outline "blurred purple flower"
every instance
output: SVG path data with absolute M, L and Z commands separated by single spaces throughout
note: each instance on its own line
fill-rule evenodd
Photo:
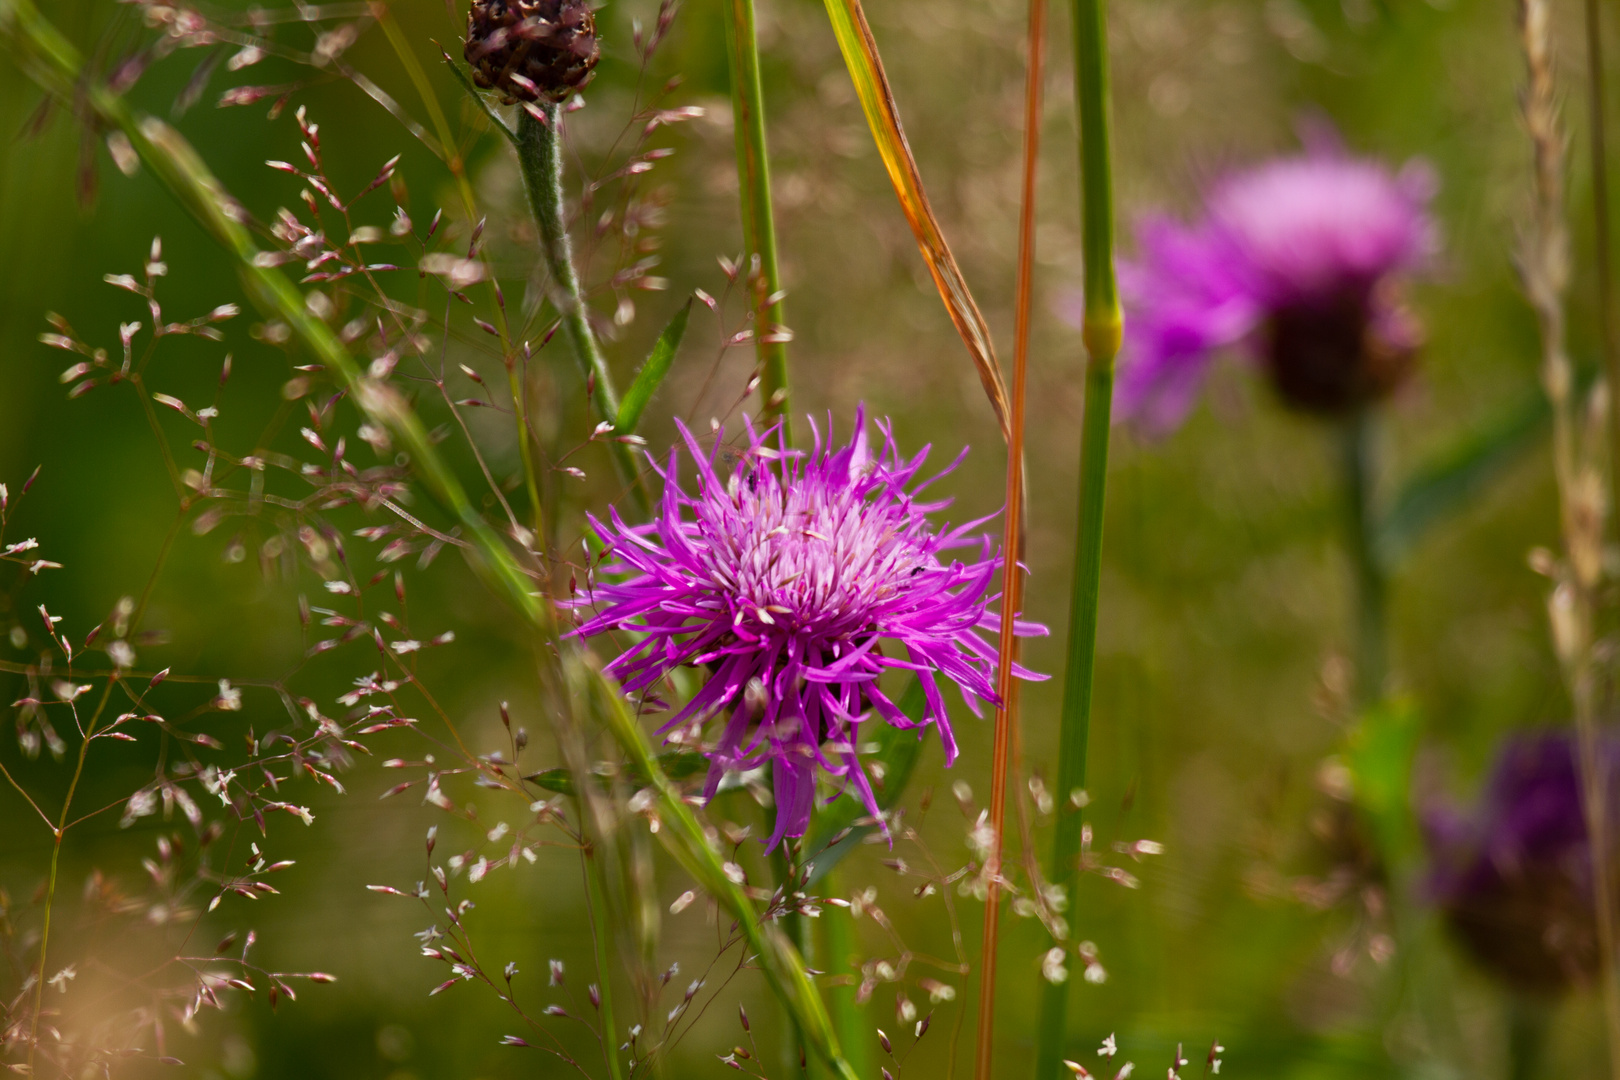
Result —
M 1573 731 L 1560 730 L 1508 738 L 1500 751 L 1476 812 L 1467 816 L 1447 807 L 1429 807 L 1424 814 L 1424 829 L 1432 855 L 1430 892 L 1455 931 L 1482 966 L 1518 989 L 1548 992 L 1593 979 L 1599 968 L 1593 889 L 1593 864 L 1581 794 L 1581 779 Z M 1607 731 L 1600 737 L 1599 766 L 1606 771 L 1610 801 L 1608 820 L 1620 826 L 1620 735 Z M 1604 861 L 1604 872 L 1614 875 L 1615 859 Z
M 811 452 L 793 451 L 748 427 L 748 442 L 727 478 L 715 471 L 721 445 L 706 455 L 684 425 L 680 432 L 696 463 L 699 491 L 688 497 L 678 481 L 678 446 L 660 472 L 666 482 L 660 515 L 647 525 L 592 521 L 613 550 L 604 577 L 577 606 L 596 606 L 577 633 L 588 637 L 619 629 L 640 638 L 605 668 L 632 694 L 650 691 L 678 666 L 706 666 L 712 673 L 703 688 L 660 730 L 680 736 L 713 715 L 730 711 L 711 758 L 705 798 L 713 796 L 725 770 L 770 762 L 778 816 L 768 846 L 806 831 L 815 794 L 817 764 L 854 787 L 872 815 L 880 812 L 857 752 L 858 727 L 872 711 L 897 728 L 938 727 L 949 766 L 958 752 L 938 683 L 939 675 L 954 683 L 977 715 L 979 701 L 995 703 L 996 649 L 978 634 L 1000 628 L 987 591 L 998 569 L 989 538 L 975 532 L 987 519 L 936 531 L 927 517 L 949 503 L 917 499 L 927 482 L 910 487 L 929 450 L 903 461 L 887 424 L 879 424 L 883 445 L 873 454 L 862 409 L 848 445 L 823 447 L 818 429 Z M 885 669 L 913 670 L 922 681 L 928 707 L 919 722 L 908 719 L 878 687 Z M 981 547 L 977 562 L 941 561 L 943 553 L 966 546 Z M 1021 636 L 1045 634 L 1044 627 L 1019 623 Z M 885 654 L 883 640 L 899 643 L 905 656 Z
M 1188 225 L 1157 215 L 1138 227 L 1140 256 L 1119 269 L 1127 313 L 1127 334 L 1117 398 L 1120 416 L 1156 433 L 1171 430 L 1189 413 L 1215 352 L 1239 344 L 1260 361 L 1286 403 L 1313 414 L 1340 415 L 1387 394 L 1404 376 L 1420 340 L 1419 328 L 1399 304 L 1392 286 L 1400 275 L 1422 269 L 1438 249 L 1438 231 L 1427 210 L 1436 182 L 1428 167 L 1413 162 L 1396 175 L 1377 162 L 1350 157 L 1329 138 L 1317 137 L 1308 152 L 1230 175 L 1209 191 L 1202 218 Z

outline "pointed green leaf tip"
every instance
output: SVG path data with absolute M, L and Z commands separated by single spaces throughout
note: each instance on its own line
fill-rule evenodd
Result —
M 708 767 L 708 759 L 698 752 L 690 750 L 680 750 L 657 755 L 657 762 L 669 778 L 676 781 L 686 780 L 705 772 Z M 526 776 L 524 779 L 545 790 L 571 796 L 578 793 L 572 773 L 567 768 L 555 768 Z M 617 770 L 635 787 L 645 787 L 651 782 L 649 777 L 633 763 L 619 765 Z
M 648 357 L 621 401 L 616 428 L 621 435 L 635 432 L 644 411 L 669 371 L 685 333 L 693 302 L 690 297 L 663 330 Z

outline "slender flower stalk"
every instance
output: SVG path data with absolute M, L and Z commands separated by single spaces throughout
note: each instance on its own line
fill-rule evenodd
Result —
M 775 927 L 762 921 L 754 904 L 726 874 L 725 860 L 655 757 L 649 742 L 626 708 L 621 690 L 559 638 L 555 612 L 496 531 L 482 517 L 406 399 L 387 384 L 368 378 L 333 331 L 308 313 L 302 295 L 282 273 L 262 263 L 260 250 L 242 223 L 247 214 L 179 133 L 157 118 L 136 114 L 123 99 L 86 75 L 79 52 L 40 13 L 32 0 L 0 0 L 0 41 L 27 76 L 63 102 L 75 102 L 108 128 L 122 132 L 147 168 L 233 259 L 245 289 L 255 302 L 281 320 L 373 422 L 385 428 L 410 459 L 425 488 L 461 526 L 470 543 L 471 565 L 491 590 L 511 604 L 535 632 L 541 680 L 549 701 L 572 724 L 576 695 L 568 691 L 577 684 L 591 713 L 609 730 L 635 769 L 649 780 L 664 827 L 658 835 L 670 852 L 732 918 L 772 991 L 784 1002 L 814 1052 L 830 1063 L 839 1080 L 860 1080 L 842 1055 L 819 994 L 801 959 Z
M 1376 414 L 1372 408 L 1361 407 L 1339 423 L 1337 432 L 1341 446 L 1341 470 L 1345 507 L 1346 542 L 1354 585 L 1356 627 L 1354 704 L 1358 712 L 1371 708 L 1382 698 L 1388 665 L 1387 632 L 1387 571 L 1377 542 L 1378 512 L 1376 501 Z
M 747 267 L 754 314 L 754 336 L 759 366 L 762 420 L 782 423 L 791 443 L 788 376 L 783 300 L 779 272 L 764 105 L 753 0 L 726 0 L 728 50 L 731 72 L 737 166 L 747 253 L 758 260 L 757 272 Z
M 1005 846 L 1006 789 L 1013 747 L 1021 745 L 1019 726 L 1019 689 L 1013 675 L 1019 645 L 1015 633 L 1015 616 L 1022 607 L 1023 578 L 1021 564 L 1023 555 L 1025 404 L 1033 290 L 1037 174 L 1039 155 L 1047 7 L 1046 0 L 1029 0 L 1019 248 L 1016 290 L 1014 369 L 1007 457 L 1004 534 L 1001 572 L 1003 585 L 1001 623 L 998 647 L 997 692 L 1000 703 L 996 711 L 989 810 L 993 838 L 987 873 L 980 967 L 976 1075 L 983 1080 L 991 1075 L 994 1045 L 995 993 L 999 936 L 1001 867 Z
M 1049 881 L 1072 897 L 1077 880 L 1082 821 L 1079 794 L 1085 784 L 1094 676 L 1106 483 L 1115 365 L 1124 326 L 1114 266 L 1114 213 L 1111 168 L 1110 105 L 1105 0 L 1075 0 L 1076 78 L 1081 140 L 1083 249 L 1085 270 L 1082 333 L 1087 359 L 1080 456 L 1080 492 L 1063 703 L 1061 712 L 1057 787 L 1058 811 Z M 1062 1062 L 1067 1020 L 1067 981 L 1044 985 L 1036 1067 L 1036 1080 L 1057 1080 L 1067 1071 Z
M 563 205 L 562 109 L 556 102 L 544 101 L 518 111 L 518 156 L 529 200 L 540 233 L 542 252 L 555 289 L 552 298 L 562 319 L 564 335 L 590 389 L 592 404 L 603 422 L 618 425 L 619 400 L 608 365 L 592 328 L 575 264 Z M 610 436 L 608 447 L 620 480 L 629 486 L 639 512 L 646 512 L 650 504 L 629 446 Z

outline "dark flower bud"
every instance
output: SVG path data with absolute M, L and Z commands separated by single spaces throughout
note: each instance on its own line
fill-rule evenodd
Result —
M 1352 288 L 1326 300 L 1298 303 L 1273 311 L 1263 335 L 1262 358 L 1276 391 L 1286 404 L 1302 411 L 1325 416 L 1345 415 L 1388 396 L 1410 373 L 1422 334 L 1414 318 L 1396 301 L 1387 282 L 1373 292 Z
M 1450 928 L 1482 968 L 1521 992 L 1549 994 L 1595 981 L 1601 968 L 1594 894 L 1596 873 L 1613 879 L 1620 864 L 1612 847 L 1594 862 L 1582 799 L 1582 770 L 1573 731 L 1510 738 L 1500 753 L 1476 813 L 1470 818 L 1436 807 L 1426 812 L 1424 824 L 1434 863 L 1430 888 Z M 1616 781 L 1620 779 L 1620 737 L 1609 731 L 1599 737 L 1596 768 L 1606 773 L 1610 798 L 1606 813 L 1611 826 L 1619 820 Z
M 594 14 L 586 0 L 474 0 L 470 10 L 464 55 L 479 86 L 498 91 L 507 103 L 545 101 L 560 102 L 588 82 L 600 53 Z

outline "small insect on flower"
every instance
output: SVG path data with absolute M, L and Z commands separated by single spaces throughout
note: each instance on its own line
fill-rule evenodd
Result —
M 1315 131 L 1306 152 L 1229 175 L 1207 194 L 1203 217 L 1190 225 L 1155 216 L 1138 227 L 1140 258 L 1120 268 L 1128 319 L 1118 390 L 1119 415 L 1154 433 L 1177 427 L 1191 409 L 1216 352 L 1237 345 L 1257 360 L 1285 405 L 1320 417 L 1346 414 L 1387 396 L 1405 379 L 1421 341 L 1421 330 L 1398 296 L 1400 278 L 1426 268 L 1438 249 L 1438 229 L 1426 209 L 1436 186 L 1431 169 L 1414 162 L 1394 174 L 1381 163 L 1349 156 L 1332 131 Z
M 767 847 L 806 831 L 815 797 L 817 766 L 852 786 L 874 818 L 882 815 L 858 753 L 860 725 L 874 715 L 901 729 L 938 729 L 949 765 L 958 753 L 938 679 L 953 681 L 976 714 L 981 702 L 995 703 L 996 650 L 980 635 L 1000 628 L 988 591 L 998 568 L 990 539 L 977 532 L 986 519 L 936 528 L 929 518 L 949 503 L 918 498 L 926 483 L 912 485 L 929 451 L 903 460 L 887 424 L 874 452 L 861 409 L 847 445 L 823 444 L 819 429 L 810 452 L 789 450 L 775 432 L 752 429 L 729 477 L 715 471 L 722 445 L 705 454 L 684 425 L 682 437 L 696 464 L 699 491 L 688 496 L 680 485 L 678 446 L 658 470 L 666 482 L 660 514 L 647 525 L 592 521 L 612 550 L 603 578 L 571 604 L 597 610 L 576 632 L 585 637 L 625 630 L 641 638 L 605 668 L 633 695 L 651 690 L 679 666 L 707 667 L 711 678 L 662 730 L 668 734 L 729 711 L 718 741 L 706 751 L 712 763 L 704 795 L 712 798 L 726 770 L 770 763 L 778 813 Z M 909 719 L 879 688 L 879 677 L 889 669 L 916 673 L 926 694 L 921 718 Z M 951 550 L 979 547 L 978 561 L 946 561 Z M 1044 627 L 1019 623 L 1020 635 L 1045 634 Z

